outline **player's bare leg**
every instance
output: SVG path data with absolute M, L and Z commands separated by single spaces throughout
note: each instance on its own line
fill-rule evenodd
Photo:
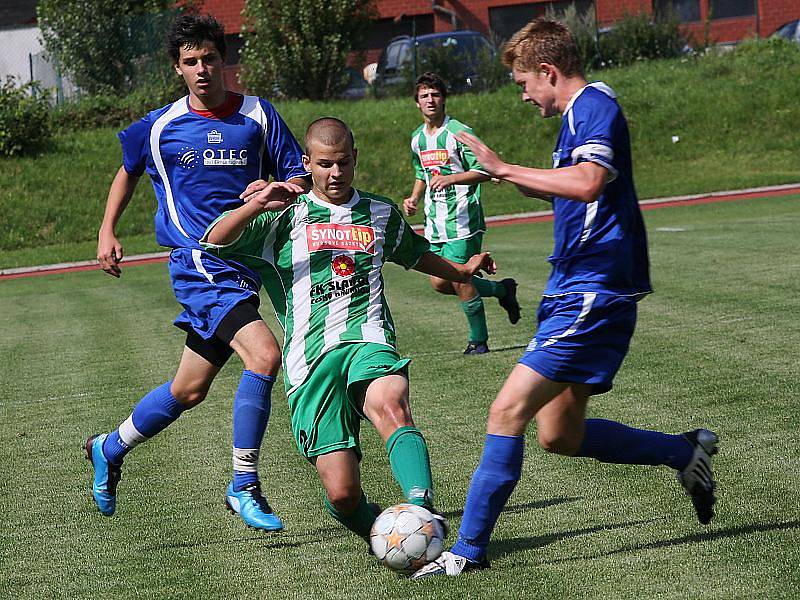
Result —
M 368 542 L 372 525 L 379 511 L 376 505 L 369 503 L 361 487 L 359 464 L 358 458 L 352 449 L 342 449 L 315 457 L 311 459 L 325 488 L 325 508 L 333 518 Z

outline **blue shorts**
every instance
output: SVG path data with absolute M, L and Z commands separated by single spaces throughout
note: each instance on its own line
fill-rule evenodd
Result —
M 588 293 L 578 293 L 543 298 L 538 310 L 538 329 L 519 362 L 551 380 L 558 382 L 593 384 L 592 394 L 601 394 L 610 390 L 615 376 L 628 350 L 637 319 L 637 300 L 633 297 Z
M 258 293 L 261 283 L 260 279 L 255 273 L 236 263 L 228 262 L 214 255 L 199 249 L 179 248 L 172 251 L 169 258 L 169 271 L 175 296 L 184 309 L 174 322 L 177 327 L 187 331 L 191 329 L 205 339 L 211 338 L 220 322 L 232 308 L 245 301 L 255 302 L 257 306 L 259 299 Z

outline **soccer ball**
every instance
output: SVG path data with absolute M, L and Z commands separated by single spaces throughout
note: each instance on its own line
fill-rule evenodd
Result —
M 375 556 L 386 566 L 395 571 L 407 574 L 411 573 L 439 557 L 442 552 L 444 533 L 441 523 L 425 508 L 411 504 L 399 504 L 386 509 L 378 516 L 371 529 L 370 544 Z

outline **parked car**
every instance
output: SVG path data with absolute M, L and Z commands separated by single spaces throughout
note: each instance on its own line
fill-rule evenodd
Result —
M 382 52 L 377 65 L 374 83 L 377 87 L 402 84 L 416 56 L 417 60 L 429 49 L 438 48 L 449 48 L 458 56 L 463 59 L 463 86 L 454 86 L 463 89 L 471 87 L 476 75 L 476 67 L 482 52 L 495 53 L 495 48 L 484 35 L 476 31 L 464 30 L 463 31 L 443 32 L 412 37 L 406 35 L 393 38 Z
M 779 37 L 793 42 L 800 43 L 800 19 L 796 19 L 785 24 L 778 28 L 772 35 L 772 37 Z

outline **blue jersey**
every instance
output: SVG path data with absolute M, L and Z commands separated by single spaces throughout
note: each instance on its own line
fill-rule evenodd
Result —
M 237 208 L 242 203 L 239 196 L 248 184 L 255 180 L 273 178 L 280 181 L 307 174 L 302 165 L 302 152 L 297 142 L 273 106 L 262 98 L 228 93 L 226 104 L 213 111 L 197 111 L 189 107 L 188 96 L 152 112 L 119 134 L 123 153 L 123 166 L 128 173 L 137 177 L 147 172 L 151 179 L 158 202 L 155 224 L 156 238 L 159 245 L 175 248 L 202 248 L 198 242 L 211 222 L 225 211 Z
M 613 91 L 603 83 L 594 83 L 585 87 L 571 99 L 562 117 L 562 123 L 553 157 L 553 168 L 568 167 L 588 160 L 608 169 L 610 179 L 596 202 L 588 203 L 557 197 L 553 197 L 554 221 L 554 251 L 548 259 L 553 268 L 543 295 L 554 296 L 570 293 L 604 293 L 632 296 L 651 292 L 646 233 L 634 186 L 628 126 Z

